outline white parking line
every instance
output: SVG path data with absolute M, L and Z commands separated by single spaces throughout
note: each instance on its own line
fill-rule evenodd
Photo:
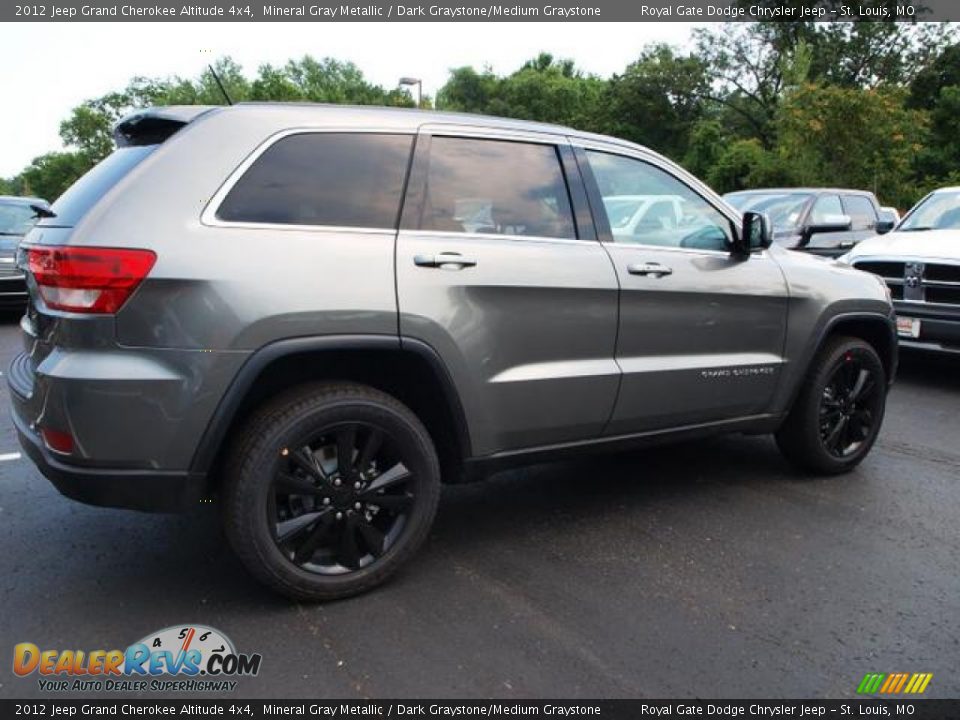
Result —
M 12 453 L 0 454 L 0 462 L 7 461 L 12 461 L 17 460 L 21 458 L 21 453 Z

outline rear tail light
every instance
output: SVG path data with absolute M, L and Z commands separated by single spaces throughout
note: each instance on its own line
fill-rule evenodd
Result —
M 89 247 L 48 246 L 50 247 L 27 247 L 27 265 L 36 282 L 43 301 L 52 309 L 81 313 L 114 313 L 118 311 L 151 270 L 157 256 L 150 250 Z

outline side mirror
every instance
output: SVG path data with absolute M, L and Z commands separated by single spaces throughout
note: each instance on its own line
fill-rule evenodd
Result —
M 804 234 L 808 237 L 814 234 L 833 232 L 842 232 L 851 230 L 852 222 L 850 216 L 839 214 L 834 215 L 825 215 L 822 219 L 815 223 L 811 223 L 806 226 Z
M 767 248 L 772 244 L 772 227 L 767 215 L 751 211 L 743 212 L 741 229 L 733 248 L 733 255 L 747 258 L 752 251 Z
M 897 221 L 893 214 L 888 211 L 881 210 L 879 216 L 878 222 L 876 223 L 875 230 L 877 234 L 884 234 L 893 230 L 897 223 Z

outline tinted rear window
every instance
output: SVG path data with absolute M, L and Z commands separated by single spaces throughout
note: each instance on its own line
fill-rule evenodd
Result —
M 229 192 L 217 211 L 217 217 L 224 221 L 282 224 L 376 228 L 396 228 L 404 182 L 413 140 L 413 136 L 363 133 L 303 133 L 282 138 L 260 155 Z
M 430 153 L 428 180 L 421 229 L 440 231 L 559 238 L 576 238 L 574 223 L 564 176 L 555 146 L 520 142 L 450 137 L 434 137 Z
M 53 204 L 52 209 L 56 217 L 42 220 L 40 224 L 55 226 L 73 226 L 111 189 L 137 165 L 156 149 L 157 145 L 119 148 L 77 181 Z

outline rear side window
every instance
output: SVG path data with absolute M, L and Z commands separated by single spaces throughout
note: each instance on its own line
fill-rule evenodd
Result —
M 425 230 L 462 233 L 472 233 L 574 239 L 576 235 L 568 192 L 556 148 L 550 145 L 495 140 L 443 137 L 434 137 L 431 144 L 426 192 L 420 227 Z
M 872 229 L 876 226 L 877 218 L 876 211 L 872 202 L 867 198 L 863 196 L 845 195 L 843 198 L 843 204 L 851 220 L 851 230 L 867 230 Z
M 225 221 L 278 224 L 375 228 L 396 228 L 404 182 L 413 140 L 411 135 L 356 133 L 302 133 L 281 138 L 260 155 L 231 189 L 217 211 L 217 218 Z
M 154 144 L 119 148 L 84 175 L 57 199 L 51 208 L 57 217 L 41 220 L 39 225 L 54 226 L 74 226 L 100 199 L 159 146 Z

